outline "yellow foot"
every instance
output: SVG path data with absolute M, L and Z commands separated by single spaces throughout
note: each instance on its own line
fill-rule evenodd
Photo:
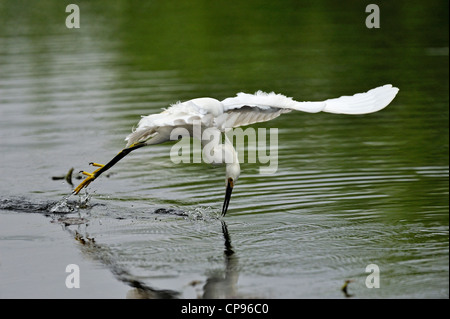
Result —
M 105 166 L 102 164 L 100 164 L 92 162 L 88 164 L 96 167 L 100 167 L 100 168 Z
M 94 166 L 99 167 L 98 169 L 91 173 L 83 171 L 81 171 L 82 174 L 87 176 L 87 178 L 85 179 L 74 189 L 73 194 L 78 194 L 81 190 L 82 189 L 86 187 L 93 181 L 96 179 L 96 175 L 95 175 L 100 169 L 104 167 L 104 165 L 96 163 L 90 163 L 90 165 Z

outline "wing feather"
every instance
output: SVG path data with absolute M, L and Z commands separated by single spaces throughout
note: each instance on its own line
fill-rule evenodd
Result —
M 380 110 L 387 106 L 395 97 L 400 89 L 393 87 L 390 83 L 370 90 L 364 93 L 360 93 L 350 96 L 344 96 L 319 102 L 301 102 L 293 100 L 291 97 L 287 97 L 281 94 L 277 94 L 273 92 L 269 93 L 258 91 L 254 94 L 238 93 L 236 97 L 228 98 L 222 101 L 225 112 L 230 112 L 234 110 L 239 110 L 243 107 L 252 107 L 261 111 L 270 111 L 274 112 L 274 109 L 281 109 L 294 110 L 314 113 L 322 111 L 325 112 L 343 114 L 365 114 L 375 112 Z
M 290 109 L 283 109 L 270 107 L 262 109 L 258 107 L 246 106 L 242 106 L 242 107 L 226 111 L 223 115 L 225 119 L 221 124 L 217 125 L 219 129 L 232 128 L 249 125 L 256 123 L 269 121 L 279 116 L 283 113 L 287 113 L 291 111 Z
M 294 110 L 314 113 L 322 111 L 331 113 L 350 114 L 365 114 L 379 111 L 388 105 L 395 97 L 399 89 L 388 84 L 370 90 L 364 93 L 360 93 L 350 96 L 344 96 L 319 102 L 299 102 L 281 94 L 269 93 L 258 91 L 254 94 L 239 93 L 234 97 L 228 98 L 220 102 L 211 98 L 202 98 L 176 103 L 161 113 L 143 117 L 134 131 L 126 139 L 129 145 L 152 138 L 160 129 L 192 125 L 196 121 L 200 121 L 204 127 L 215 127 L 221 130 L 272 120 L 282 114 Z

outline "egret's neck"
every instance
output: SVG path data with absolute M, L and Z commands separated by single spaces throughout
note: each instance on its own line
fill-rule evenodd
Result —
M 208 132 L 206 139 L 202 139 L 203 151 L 203 155 L 205 160 L 210 163 L 216 164 L 239 165 L 238 154 L 234 148 L 232 144 L 225 134 L 225 141 L 226 142 L 222 143 L 222 133 L 218 130 L 213 130 L 210 132 Z
M 224 162 L 227 166 L 232 165 L 237 165 L 239 168 L 239 163 L 238 154 L 230 140 L 228 138 L 226 134 L 224 134 L 225 139 L 225 143 L 221 144 L 221 148 L 222 148 L 224 154 L 223 159 Z
M 230 178 L 230 176 L 235 183 L 238 179 L 240 174 L 240 166 L 238 156 L 238 154 L 231 143 L 226 135 L 225 136 L 225 142 L 224 147 L 226 155 L 225 161 L 226 165 L 226 179 Z

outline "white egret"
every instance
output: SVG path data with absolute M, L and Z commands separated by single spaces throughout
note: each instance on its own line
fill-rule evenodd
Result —
M 254 94 L 238 93 L 236 97 L 227 98 L 222 101 L 211 98 L 198 98 L 183 102 L 175 103 L 161 113 L 142 117 L 136 129 L 126 137 L 127 146 L 105 165 L 94 163 L 89 164 L 100 168 L 91 173 L 81 172 L 88 177 L 72 192 L 76 194 L 132 151 L 142 147 L 166 142 L 170 140 L 172 130 L 182 127 L 192 137 L 201 139 L 193 128 L 194 123 L 201 123 L 201 133 L 206 129 L 213 130 L 220 134 L 224 133 L 226 129 L 238 127 L 271 120 L 282 114 L 294 110 L 312 113 L 323 112 L 342 114 L 365 114 L 378 111 L 386 107 L 395 97 L 399 89 L 389 84 L 369 90 L 364 93 L 360 93 L 350 96 L 344 96 L 319 102 L 299 102 L 281 94 L 258 92 Z M 209 163 L 219 163 L 226 164 L 226 192 L 222 210 L 222 216 L 226 215 L 233 188 L 240 175 L 240 167 L 236 152 L 232 144 L 225 135 L 225 143 L 218 142 L 212 147 L 212 151 L 206 154 Z

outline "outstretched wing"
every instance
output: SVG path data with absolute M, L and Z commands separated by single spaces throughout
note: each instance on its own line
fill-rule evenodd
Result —
M 319 102 L 299 102 L 281 94 L 267 93 L 259 91 L 254 94 L 238 93 L 236 97 L 226 99 L 221 102 L 211 98 L 202 98 L 176 103 L 160 114 L 155 114 L 143 117 L 134 131 L 126 139 L 129 145 L 149 139 L 166 129 L 169 131 L 175 127 L 191 126 L 195 123 L 200 123 L 205 127 L 215 127 L 221 130 L 272 120 L 282 114 L 293 110 L 314 113 L 322 111 L 331 113 L 350 114 L 364 114 L 379 111 L 388 105 L 400 90 L 390 84 L 375 88 L 364 93 L 359 93 L 352 96 L 344 96 Z M 155 139 L 154 143 L 161 142 L 167 134 L 160 134 L 160 139 Z
M 238 93 L 236 97 L 228 98 L 222 101 L 224 108 L 224 115 L 228 114 L 227 118 L 221 124 L 226 127 L 237 127 L 270 120 L 277 117 L 281 114 L 293 110 L 314 113 L 322 111 L 325 112 L 343 114 L 365 114 L 375 112 L 380 110 L 387 106 L 395 97 L 399 89 L 389 84 L 375 88 L 364 93 L 359 93 L 352 96 L 344 96 L 319 102 L 299 102 L 292 99 L 281 94 L 267 93 L 259 91 L 254 94 Z

